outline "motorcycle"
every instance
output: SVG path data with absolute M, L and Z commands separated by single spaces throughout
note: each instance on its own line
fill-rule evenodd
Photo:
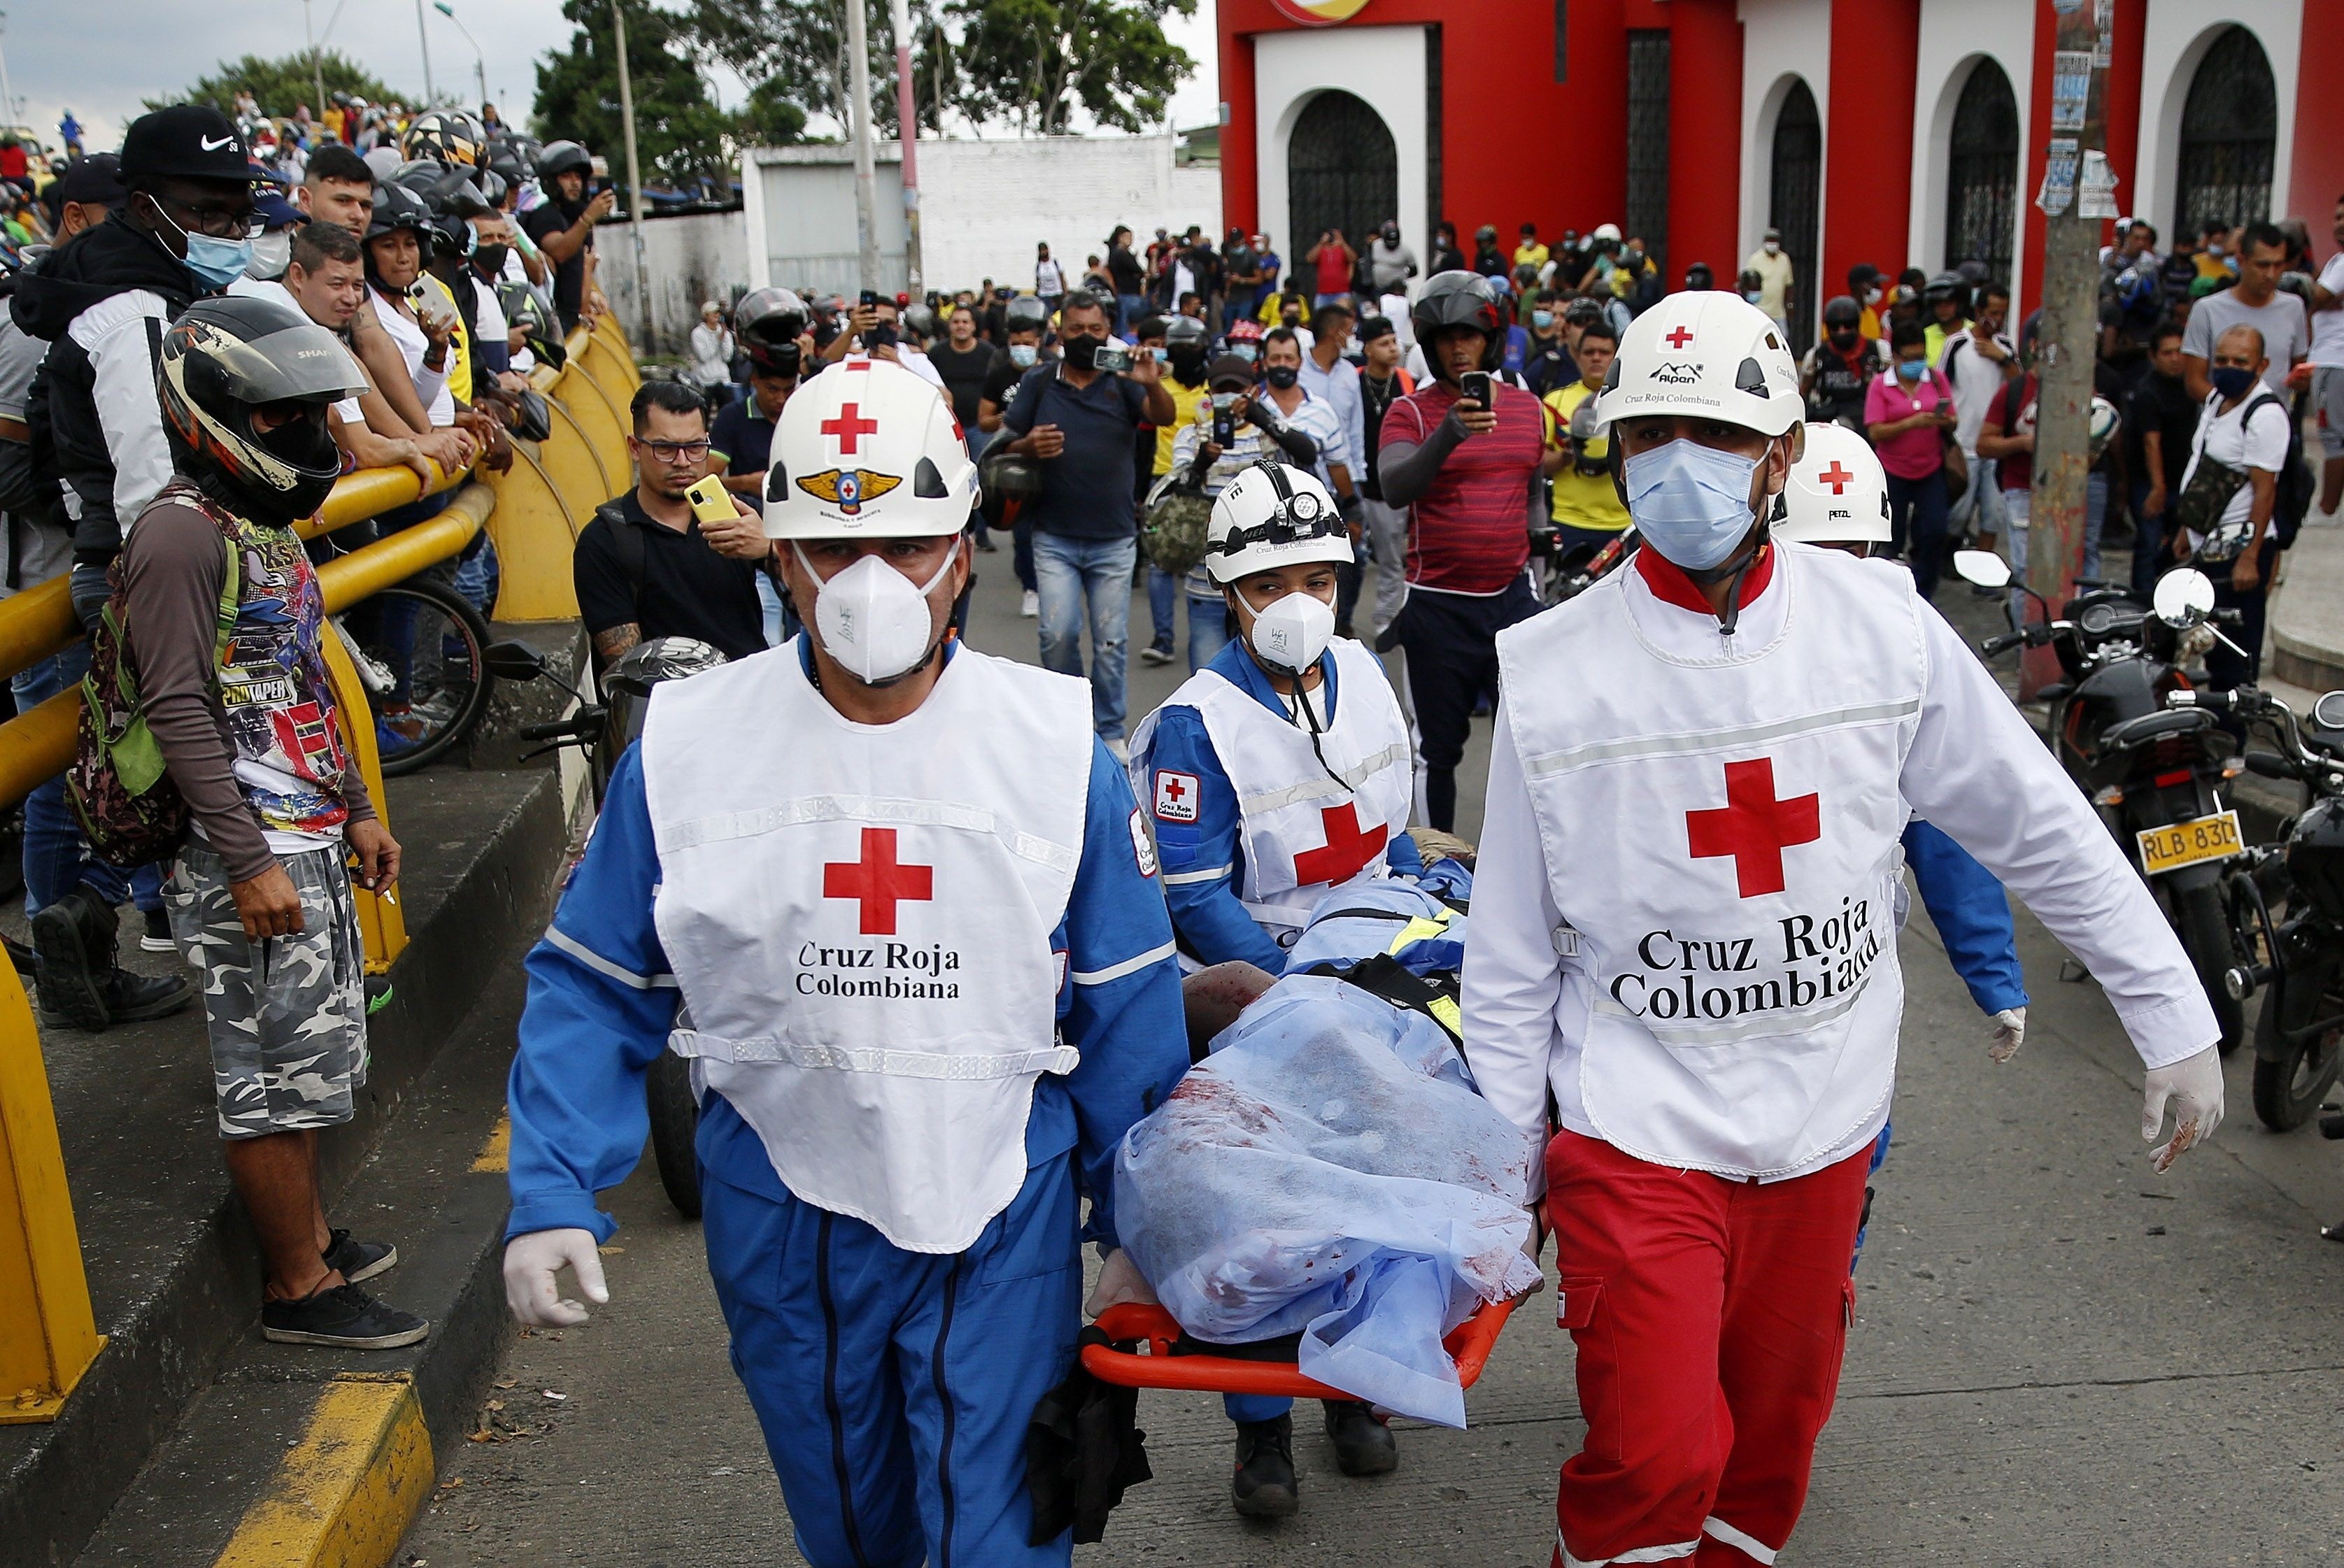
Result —
M 575 744 L 585 753 L 593 798 L 599 811 L 618 757 L 642 735 L 652 688 L 662 683 L 686 678 L 728 662 L 716 649 L 692 639 L 670 635 L 638 644 L 611 663 L 600 681 L 602 703 L 591 703 L 552 673 L 540 654 L 527 644 L 510 641 L 493 643 L 485 651 L 489 666 L 500 678 L 524 682 L 544 677 L 576 697 L 579 706 L 561 719 L 523 726 L 521 739 L 547 743 L 522 760 Z M 665 1049 L 652 1062 L 645 1082 L 652 1152 L 662 1186 L 677 1211 L 688 1219 L 700 1219 L 702 1209 L 695 1148 L 698 1106 L 692 1086 L 689 1062 Z
M 2245 1036 L 2244 997 L 2231 995 L 2225 977 L 2245 959 L 2224 889 L 2224 863 L 2246 852 L 2237 813 L 2224 799 L 2225 785 L 2245 769 L 2232 738 L 2211 708 L 2167 706 L 2169 694 L 2194 689 L 2184 667 L 2238 619 L 2235 612 L 2214 610 L 2214 585 L 2202 572 L 2182 567 L 2160 578 L 2149 607 L 2112 585 L 2082 578 L 2063 618 L 2053 618 L 2041 596 L 2019 585 L 2045 618 L 1980 643 L 1988 658 L 2024 646 L 2053 649 L 2063 677 L 2037 694 L 2050 703 L 2053 745 L 2064 768 L 2096 807 L 2112 835 L 2132 855 L 2187 953 L 2218 1017 L 2222 1055 L 2233 1053 Z M 1969 582 L 1997 590 L 2013 584 L 2008 564 L 1987 551 L 1962 551 L 1955 553 L 1955 572 Z
M 2344 691 L 2328 693 L 2314 704 L 2308 724 L 2283 701 L 2252 686 L 2224 692 L 2176 692 L 2167 701 L 2177 710 L 2208 709 L 2268 733 L 2280 746 L 2277 752 L 2248 751 L 2243 764 L 2258 776 L 2299 783 L 2303 790 L 2303 808 L 2285 824 L 2279 843 L 2250 849 L 2231 861 L 2225 875 L 2238 940 L 2248 957 L 2225 976 L 2228 993 L 2241 1001 L 2257 987 L 2267 987 L 2256 1028 L 2253 1091 L 2257 1115 L 2274 1131 L 2290 1130 L 2310 1118 L 2344 1068 Z M 2344 1114 L 2322 1118 L 2323 1134 L 2344 1138 Z

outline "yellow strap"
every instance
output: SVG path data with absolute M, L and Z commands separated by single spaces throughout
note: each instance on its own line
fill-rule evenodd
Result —
M 1436 917 L 1417 916 L 1410 919 L 1395 938 L 1386 952 L 1395 956 L 1408 946 L 1419 941 L 1441 937 L 1447 934 L 1454 911 L 1444 907 Z
M 1461 1040 L 1461 1010 L 1457 1000 L 1444 996 L 1438 996 L 1428 1005 L 1428 1012 L 1454 1037 Z

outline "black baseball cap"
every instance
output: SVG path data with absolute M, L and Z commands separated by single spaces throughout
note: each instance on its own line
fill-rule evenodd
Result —
M 1384 338 L 1397 335 L 1397 329 L 1392 320 L 1381 316 L 1372 316 L 1364 319 L 1359 325 L 1357 336 L 1362 345 Z
M 1242 389 L 1251 387 L 1255 379 L 1255 368 L 1252 362 L 1236 355 L 1225 354 L 1215 359 L 1207 370 L 1207 388 L 1233 387 Z
M 252 156 L 244 139 L 226 116 L 207 105 L 184 104 L 152 112 L 133 121 L 124 137 L 120 156 L 120 176 L 126 183 L 157 177 L 181 177 L 237 183 L 248 183 Z
M 96 153 L 76 157 L 67 164 L 59 179 L 60 202 L 116 206 L 125 200 L 127 194 L 121 181 L 118 157 L 113 153 Z

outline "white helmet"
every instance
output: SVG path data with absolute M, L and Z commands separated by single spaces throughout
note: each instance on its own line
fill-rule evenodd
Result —
M 976 470 L 950 405 L 934 385 L 899 364 L 853 355 L 799 387 L 785 405 L 775 427 L 765 478 L 763 521 L 770 539 L 929 537 L 957 533 L 966 525 L 977 495 Z
M 1605 222 L 1597 226 L 1589 238 L 1596 241 L 1620 241 L 1622 238 L 1622 231 L 1617 224 Z
M 1814 544 L 1855 542 L 1887 543 L 1892 537 L 1884 470 L 1872 446 L 1857 432 L 1836 422 L 1809 422 L 1806 426 L 1803 450 L 1792 465 L 1781 497 L 1783 511 L 1771 524 L 1770 534 L 1775 540 Z
M 1206 561 L 1210 578 L 1217 584 L 1228 584 L 1258 572 L 1306 561 L 1348 562 L 1355 558 L 1349 531 L 1331 494 L 1316 476 L 1303 470 L 1265 460 L 1244 470 L 1217 496 L 1208 522 Z
M 1798 426 L 1804 410 L 1793 360 L 1773 319 L 1736 294 L 1722 291 L 1683 291 L 1667 296 L 1631 321 L 1597 401 L 1596 418 L 1604 424 L 1643 415 L 1682 415 L 1720 419 L 1776 438 Z

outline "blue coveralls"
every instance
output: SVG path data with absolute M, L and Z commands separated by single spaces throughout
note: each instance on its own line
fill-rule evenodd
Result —
M 720 1094 L 705 1097 L 697 1139 L 709 1264 L 732 1338 L 731 1358 L 762 1423 L 802 1554 L 818 1568 L 968 1568 L 1069 1563 L 1071 1535 L 1029 1546 L 1031 1504 L 1024 1482 L 1026 1427 L 1037 1401 L 1069 1371 L 1080 1317 L 1082 1238 L 1113 1248 L 1111 1158 L 1126 1129 L 1169 1094 L 1187 1066 L 1182 1002 L 1164 900 L 1135 840 L 1136 809 L 1124 770 L 1095 744 L 1081 862 L 1053 946 L 1066 960 L 1056 1017 L 1079 1066 L 1036 1082 L 1027 1129 L 1025 1186 L 965 1252 L 941 1256 L 897 1249 L 869 1224 L 799 1201 L 780 1182 L 756 1133 Z M 638 752 L 628 751 L 614 771 L 601 817 L 548 933 L 526 959 L 530 988 L 510 1083 L 511 1215 L 506 1234 L 578 1226 L 606 1240 L 617 1227 L 593 1199 L 628 1176 L 648 1135 L 643 1074 L 666 1043 L 679 998 L 651 916 L 659 871 Z
M 1239 810 L 1236 791 L 1218 758 L 1200 713 L 1186 706 L 1167 706 L 1159 713 L 1146 761 L 1148 768 L 1187 773 L 1197 779 L 1195 821 L 1154 823 L 1173 925 L 1189 956 L 1207 966 L 1241 959 L 1278 976 L 1285 970 L 1286 954 L 1245 909 L 1238 896 L 1244 868 Z M 1240 640 L 1230 642 L 1206 667 L 1226 678 L 1288 723 L 1292 713 Z M 1233 1421 L 1256 1422 L 1275 1420 L 1290 1411 L 1292 1400 L 1279 1396 L 1225 1394 L 1225 1412 Z M 1387 842 L 1386 863 L 1395 874 L 1416 875 L 1424 867 L 1414 841 L 1402 834 Z M 1321 654 L 1325 717 L 1331 725 L 1338 698 L 1335 661 Z

